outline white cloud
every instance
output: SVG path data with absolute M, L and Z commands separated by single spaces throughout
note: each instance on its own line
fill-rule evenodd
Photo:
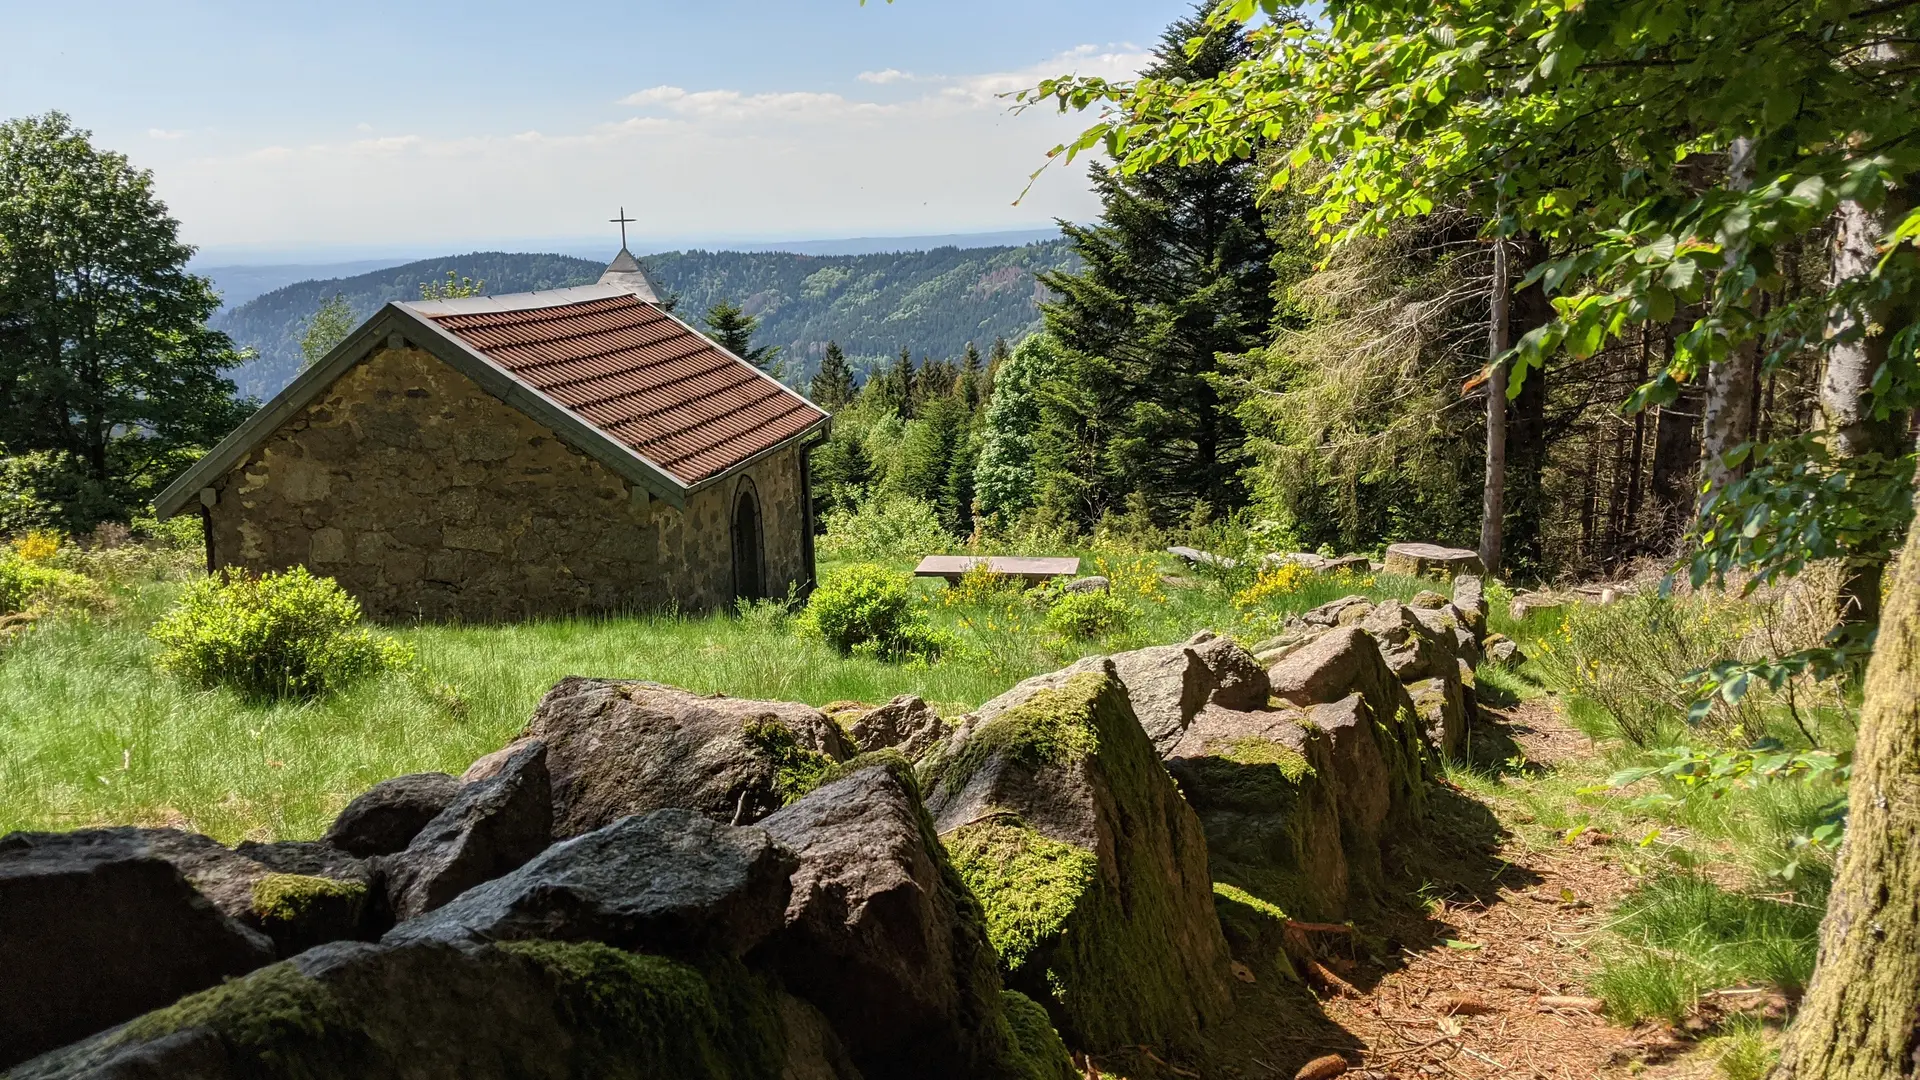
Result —
M 899 82 L 916 80 L 917 76 L 894 68 L 883 69 L 885 70 L 860 72 L 857 77 L 860 81 L 880 85 L 886 85 Z
M 1039 110 L 1012 116 L 1006 94 L 1067 71 L 1124 78 L 1145 62 L 1138 49 L 1082 47 L 1018 70 L 957 76 L 916 76 L 906 98 L 887 101 L 806 88 L 767 92 L 659 85 L 621 97 L 625 115 L 550 116 L 493 132 L 456 135 L 414 126 L 413 133 L 375 137 L 363 128 L 337 140 L 189 152 L 185 143 L 155 142 L 144 157 L 193 241 L 204 244 L 302 243 L 452 245 L 494 238 L 597 235 L 609 208 L 625 204 L 640 220 L 635 237 L 777 237 L 877 235 L 1023 227 L 1058 216 L 1084 220 L 1098 210 L 1078 169 L 1051 171 L 1018 208 L 1012 205 L 1049 148 L 1078 132 L 1089 119 Z
M 158 128 L 150 128 L 147 134 L 150 138 L 158 140 L 178 140 L 186 137 L 188 133 L 183 130 L 170 130 Z

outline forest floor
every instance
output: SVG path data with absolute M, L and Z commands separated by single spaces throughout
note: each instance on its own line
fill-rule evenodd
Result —
M 1635 842 L 1592 829 L 1570 838 L 1537 826 L 1520 801 L 1477 796 L 1449 784 L 1436 802 L 1436 836 L 1408 859 L 1423 904 L 1360 920 L 1353 935 L 1316 934 L 1325 970 L 1311 988 L 1315 1002 L 1293 987 L 1270 993 L 1244 987 L 1241 1012 L 1255 1012 L 1228 1037 L 1238 1051 L 1223 1071 L 1232 1076 L 1325 1077 L 1328 1054 L 1344 1058 L 1347 1077 L 1572 1080 L 1633 1077 L 1678 1080 L 1739 1075 L 1721 1066 L 1723 1050 L 1712 1037 L 1737 1012 L 1777 1026 L 1788 1005 L 1775 990 L 1734 988 L 1711 995 L 1683 1026 L 1648 1021 L 1628 1028 L 1611 1022 L 1587 985 L 1598 964 L 1589 946 L 1607 932 L 1617 904 L 1641 883 L 1633 868 Z M 1494 712 L 1519 751 L 1509 759 L 1509 783 L 1519 786 L 1592 755 L 1594 744 L 1565 721 L 1553 697 L 1540 697 Z M 1276 1014 L 1301 1012 L 1318 1013 L 1308 1023 L 1271 1026 Z

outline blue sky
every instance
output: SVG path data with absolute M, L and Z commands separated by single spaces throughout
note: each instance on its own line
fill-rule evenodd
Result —
M 448 247 L 595 235 L 620 203 L 639 220 L 634 234 L 658 242 L 930 233 L 1019 228 L 1095 212 L 1080 171 L 1050 173 L 1020 207 L 1011 204 L 1046 151 L 1080 122 L 1036 113 L 1011 117 L 995 94 L 1059 71 L 1130 75 L 1167 22 L 1187 9 L 1183 0 L 903 0 L 895 5 L 819 0 L 553 5 L 492 3 L 31 2 L 0 0 L 8 59 L 0 69 L 0 116 L 63 109 L 106 144 L 151 169 L 190 241 L 221 248 L 361 250 Z

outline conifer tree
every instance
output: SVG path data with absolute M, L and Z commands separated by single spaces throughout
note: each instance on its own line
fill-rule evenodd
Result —
M 737 304 L 727 299 L 721 299 L 708 308 L 705 317 L 709 335 L 715 342 L 742 359 L 771 374 L 776 374 L 775 361 L 780 350 L 778 346 L 753 347 L 752 340 L 759 324 L 759 318 L 748 314 Z
M 916 387 L 916 373 L 909 349 L 903 347 L 892 365 L 880 379 L 879 401 L 883 408 L 891 410 L 903 420 L 910 419 L 915 415 Z
M 853 374 L 843 351 L 837 342 L 830 341 L 826 347 L 820 368 L 809 385 L 809 397 L 817 404 L 830 410 L 839 409 L 851 403 L 855 392 Z
M 1274 312 L 1272 259 L 1276 251 L 1255 201 L 1257 175 L 1251 162 L 1162 165 L 1127 176 L 1094 169 L 1092 182 L 1103 201 L 1102 219 L 1096 225 L 1062 225 L 1085 269 L 1042 276 L 1059 298 L 1043 306 L 1047 327 L 1068 357 L 1067 385 L 1055 398 L 1054 428 L 1074 447 L 1054 464 L 1076 475 L 1042 479 L 1041 488 L 1075 492 L 1065 509 L 1084 522 L 1138 492 L 1159 521 L 1180 520 L 1202 501 L 1217 509 L 1241 504 L 1244 433 L 1217 381 L 1219 356 L 1244 353 L 1263 344 Z M 1247 38 L 1239 28 L 1210 30 L 1202 10 L 1173 24 L 1163 35 L 1149 77 L 1203 79 L 1223 71 L 1250 54 Z M 1186 44 L 1197 38 L 1202 43 L 1190 57 Z
M 984 403 L 985 397 L 983 390 L 983 361 L 980 353 L 974 343 L 969 341 L 965 350 L 960 378 L 960 383 L 957 391 L 969 412 L 978 412 Z

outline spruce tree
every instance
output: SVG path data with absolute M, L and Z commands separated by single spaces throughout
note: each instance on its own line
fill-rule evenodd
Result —
M 915 369 L 909 349 L 902 347 L 894 363 L 881 378 L 880 401 L 883 407 L 892 411 L 902 420 L 911 419 L 915 415 L 916 389 L 917 382 Z
M 983 363 L 981 355 L 974 343 L 970 341 L 966 346 L 961 372 L 958 393 L 969 412 L 978 412 L 983 404 L 985 397 L 983 390 Z
M 1242 354 L 1263 344 L 1274 312 L 1272 259 L 1276 250 L 1256 205 L 1257 167 L 1246 161 L 1163 166 L 1125 177 L 1096 168 L 1092 180 L 1104 206 L 1097 224 L 1061 226 L 1085 266 L 1080 272 L 1042 275 L 1059 298 L 1043 306 L 1046 325 L 1069 359 L 1066 386 L 1051 401 L 1054 468 L 1072 468 L 1074 475 L 1041 479 L 1040 487 L 1066 499 L 1061 509 L 1086 522 L 1138 492 L 1160 522 L 1182 519 L 1202 500 L 1217 509 L 1242 504 L 1243 431 L 1218 383 L 1218 356 Z M 1244 32 L 1207 28 L 1203 6 L 1165 31 L 1148 74 L 1157 78 L 1207 78 L 1225 70 L 1250 53 Z M 1196 38 L 1201 44 L 1190 57 L 1186 44 Z
M 753 347 L 752 340 L 759 324 L 759 318 L 748 314 L 737 304 L 727 299 L 721 299 L 708 308 L 705 317 L 708 333 L 713 341 L 742 359 L 771 374 L 775 373 L 775 360 L 781 349 L 777 346 Z
M 820 368 L 809 384 L 809 397 L 817 404 L 830 410 L 839 409 L 852 402 L 854 395 L 854 382 L 853 373 L 840 346 L 831 340 L 826 347 Z

